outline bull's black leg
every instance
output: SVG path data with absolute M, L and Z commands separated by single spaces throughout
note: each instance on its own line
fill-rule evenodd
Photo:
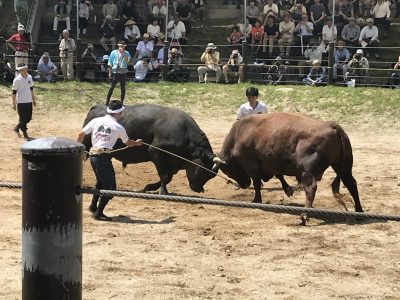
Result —
M 363 210 L 360 202 L 358 190 L 357 185 L 357 183 L 353 176 L 351 172 L 347 172 L 345 173 L 340 175 L 343 182 L 346 187 L 349 191 L 351 195 L 353 198 L 355 206 L 355 211 L 358 212 L 363 212 Z
M 255 191 L 255 195 L 253 201 L 253 203 L 262 203 L 261 190 L 261 178 L 252 178 L 253 182 L 254 189 Z
M 276 175 L 275 177 L 281 182 L 282 188 L 287 196 L 290 197 L 293 195 L 294 191 L 292 187 L 286 182 L 283 175 Z
M 332 191 L 333 194 L 336 195 L 334 194 L 339 194 L 340 188 L 340 178 L 338 174 L 333 181 L 331 185 Z
M 161 183 L 159 180 L 158 182 L 150 184 L 148 184 L 144 187 L 142 191 L 145 192 L 158 190 L 160 188 L 161 184 Z
M 306 195 L 306 203 L 305 207 L 308 208 L 312 208 L 313 202 L 315 198 L 315 194 L 317 189 L 317 182 L 315 176 L 315 175 L 310 172 L 303 172 L 301 178 L 302 185 Z M 304 212 L 300 217 L 300 221 L 298 225 L 300 225 L 305 226 L 308 219 L 308 215 Z
M 149 153 L 152 158 L 153 163 L 154 163 L 160 178 L 160 189 L 159 194 L 168 194 L 167 185 L 172 179 L 172 177 L 174 173 L 169 169 L 168 164 L 168 158 L 167 156 L 156 149 L 150 148 Z

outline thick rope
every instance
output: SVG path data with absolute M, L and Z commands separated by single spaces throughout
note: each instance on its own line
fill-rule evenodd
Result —
M 81 193 L 96 195 L 107 196 L 129 197 L 133 198 L 151 200 L 161 200 L 171 202 L 194 204 L 214 205 L 243 208 L 257 209 L 277 213 L 284 213 L 294 215 L 298 215 L 305 212 L 309 217 L 324 218 L 333 217 L 343 219 L 354 218 L 358 220 L 364 219 L 368 219 L 394 221 L 400 221 L 400 216 L 362 213 L 345 211 L 335 211 L 331 210 L 310 208 L 268 204 L 244 202 L 240 201 L 230 201 L 214 199 L 193 197 L 164 195 L 123 191 L 100 190 L 84 187 L 79 189 Z M 22 184 L 18 183 L 0 182 L 0 187 L 11 188 L 22 188 Z

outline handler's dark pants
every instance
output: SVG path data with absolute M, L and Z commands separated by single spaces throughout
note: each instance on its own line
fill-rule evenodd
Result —
M 110 100 L 113 93 L 113 91 L 117 83 L 120 82 L 121 91 L 121 95 L 120 99 L 122 103 L 123 103 L 125 96 L 126 87 L 126 83 L 127 73 L 122 73 L 124 74 L 118 73 L 113 73 L 112 76 L 111 83 L 110 81 L 110 86 L 107 97 L 106 101 L 106 105 L 108 105 Z
M 25 133 L 27 130 L 27 124 L 31 121 L 32 117 L 32 102 L 28 103 L 18 103 L 17 106 L 17 110 L 19 117 L 19 122 L 16 126 L 15 129 L 19 129 L 23 132 Z
M 90 162 L 96 177 L 96 189 L 116 190 L 116 185 L 115 172 L 111 160 L 111 155 L 106 153 L 102 153 L 104 154 L 90 156 Z M 104 203 L 103 204 L 100 212 L 102 212 L 105 206 L 113 197 L 111 196 L 100 196 L 100 204 Z M 97 198 L 95 202 L 91 204 L 97 205 Z

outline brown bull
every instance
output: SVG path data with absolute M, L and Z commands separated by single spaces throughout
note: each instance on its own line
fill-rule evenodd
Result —
M 292 189 L 285 181 L 283 176 L 295 176 L 303 186 L 306 196 L 306 207 L 312 207 L 317 187 L 317 181 L 320 181 L 325 170 L 331 166 L 337 175 L 332 184 L 332 190 L 337 200 L 341 201 L 339 193 L 340 179 L 344 183 L 354 200 L 356 212 L 362 212 L 356 181 L 352 175 L 353 158 L 351 145 L 348 137 L 341 127 L 335 122 L 327 122 L 296 114 L 286 113 L 272 113 L 270 114 L 254 115 L 246 117 L 236 122 L 231 129 L 225 140 L 219 157 L 214 159 L 215 164 L 214 170 L 220 168 L 227 175 L 238 182 L 241 188 L 248 188 L 253 180 L 255 192 L 254 202 L 261 202 L 261 180 L 266 181 L 275 176 L 282 182 L 282 186 L 287 195 L 292 195 Z M 307 216 L 302 215 L 300 224 L 305 224 Z

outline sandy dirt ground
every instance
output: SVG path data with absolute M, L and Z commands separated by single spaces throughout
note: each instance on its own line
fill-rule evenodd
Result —
M 110 223 L 94 221 L 87 210 L 90 200 L 89 196 L 84 196 L 83 299 L 400 299 L 400 223 L 375 221 L 352 224 L 311 219 L 307 227 L 293 226 L 297 216 L 269 213 L 255 210 L 199 205 L 190 205 L 122 198 L 114 198 L 105 211 L 115 219 Z M 399 149 L 400 141 L 398 132 L 366 130 L 344 126 L 353 144 L 355 160 L 354 175 L 358 182 L 362 205 L 367 212 L 400 215 L 400 168 Z M 18 190 L 0 189 L 0 299 L 20 299 L 21 290 L 21 196 Z M 0 112 L 2 154 L 0 158 L 0 180 L 21 182 L 21 158 L 19 149 L 24 140 L 15 137 L 11 130 L 16 118 L 10 111 Z M 75 138 L 85 114 L 44 114 L 37 111 L 29 129 L 33 136 L 59 136 Z M 157 177 L 154 166 L 150 163 L 131 165 L 123 171 L 120 163 L 115 162 L 119 189 L 139 190 L 147 183 L 156 181 Z M 253 190 L 235 190 L 218 177 L 206 183 L 204 196 L 222 199 L 252 201 Z M 195 118 L 208 136 L 215 151 L 219 150 L 234 117 L 217 120 L 199 116 Z M 279 188 L 277 180 L 272 180 L 263 187 L 263 201 L 275 204 L 305 204 L 304 193 L 298 189 L 289 200 Z M 334 176 L 328 169 L 319 185 L 314 207 L 342 210 L 330 192 L 330 184 Z M 184 172 L 179 172 L 169 185 L 169 192 L 184 195 L 195 195 L 188 187 Z M 92 186 L 94 182 L 91 166 L 85 163 L 84 185 Z M 342 188 L 347 204 L 353 210 L 348 192 Z

